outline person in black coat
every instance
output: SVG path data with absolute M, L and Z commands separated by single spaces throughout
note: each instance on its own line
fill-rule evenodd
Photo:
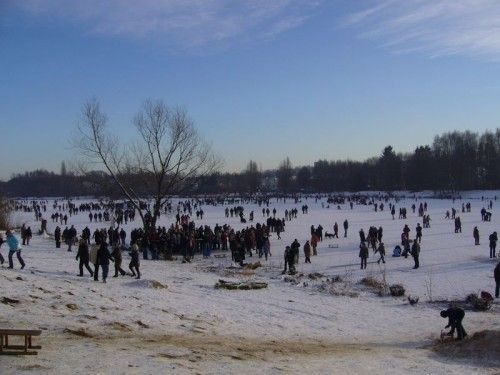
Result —
M 129 265 L 129 269 L 131 270 L 133 278 L 134 277 L 136 277 L 136 279 L 140 279 L 140 272 L 139 268 L 140 264 L 139 255 L 139 247 L 137 243 L 134 243 L 131 247 L 131 251 L 130 255 L 131 257 L 131 261 Z
M 489 239 L 490 257 L 491 258 L 492 258 L 496 257 L 496 253 L 495 255 L 496 249 L 496 244 L 498 240 L 497 233 L 496 231 L 491 234 L 490 233 Z
M 115 273 L 113 277 L 118 277 L 118 274 L 122 274 L 120 275 L 123 276 L 127 273 L 121 268 L 122 260 L 122 253 L 119 245 L 114 245 L 113 248 L 111 255 L 114 260 L 114 263 Z
M 2 266 L 5 260 L 1 253 L 0 254 L 0 263 Z M 0 234 L 0 249 L 1 247 L 4 242 L 4 240 L 2 236 Z
M 54 236 L 56 244 L 56 248 L 60 248 L 61 244 L 61 230 L 59 226 L 55 227 Z
M 495 268 L 494 273 L 494 278 L 496 283 L 495 296 L 497 298 L 499 298 L 500 290 L 500 261 Z
M 93 272 L 89 265 L 89 250 L 87 242 L 84 238 L 82 238 L 79 243 L 78 251 L 76 256 L 76 260 L 79 260 L 79 270 L 80 272 L 78 276 L 82 277 L 83 275 L 83 268 L 85 265 L 85 267 L 89 272 L 92 278 Z
M 107 243 L 103 240 L 102 242 L 97 253 L 97 262 L 102 270 L 102 275 L 103 283 L 106 283 L 106 281 L 109 271 L 109 264 L 110 260 L 114 261 L 109 251 Z
M 417 241 L 417 239 L 415 239 L 412 245 L 411 250 L 411 254 L 414 260 L 414 269 L 418 269 L 419 267 L 419 259 L 420 249 L 420 245 Z
M 457 340 L 461 340 L 467 336 L 467 334 L 464 329 L 462 323 L 465 314 L 464 310 L 458 307 L 451 307 L 446 310 L 442 310 L 440 313 L 441 317 L 448 318 L 448 324 L 445 328 L 452 327 L 448 335 L 453 336 L 456 328 L 457 332 Z
M 366 269 L 367 265 L 367 259 L 369 255 L 369 250 L 365 243 L 366 242 L 361 242 L 360 245 L 359 257 L 361 260 L 361 269 Z
M 476 225 L 473 230 L 473 235 L 475 242 L 475 246 L 480 245 L 480 238 L 479 231 Z

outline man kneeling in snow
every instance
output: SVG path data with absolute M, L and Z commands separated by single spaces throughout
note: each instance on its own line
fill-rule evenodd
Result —
M 464 317 L 465 313 L 463 309 L 456 307 L 451 307 L 446 310 L 441 310 L 440 314 L 442 318 L 448 318 L 448 324 L 445 328 L 451 327 L 451 331 L 447 334 L 453 337 L 455 329 L 457 330 L 457 339 L 460 340 L 464 338 L 467 334 L 464 329 L 462 325 L 462 321 Z

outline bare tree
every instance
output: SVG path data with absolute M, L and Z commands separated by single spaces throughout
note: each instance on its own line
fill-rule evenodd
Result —
M 8 203 L 4 197 L 0 195 L 0 229 L 5 230 L 9 229 L 10 223 L 9 217 L 10 215 L 10 210 L 11 208 Z
M 244 177 L 245 185 L 245 189 L 253 193 L 257 192 L 260 188 L 262 179 L 262 175 L 260 171 L 256 162 L 252 160 L 250 160 L 247 165 L 243 173 Z
M 154 228 L 164 206 L 173 195 L 181 193 L 186 184 L 203 175 L 214 172 L 220 166 L 220 161 L 213 153 L 210 145 L 201 138 L 185 111 L 179 108 L 169 108 L 161 100 L 155 101 L 147 100 L 133 120 L 138 136 L 137 140 L 129 145 L 122 145 L 117 137 L 110 135 L 107 131 L 107 118 L 96 99 L 92 99 L 84 104 L 82 111 L 82 120 L 78 126 L 79 134 L 78 138 L 74 143 L 86 161 L 94 164 L 107 173 L 130 203 L 137 209 L 146 230 Z M 153 199 L 152 206 L 141 204 L 143 198 Z M 141 186 L 140 192 L 136 187 Z
M 277 173 L 278 181 L 278 188 L 284 192 L 288 192 L 291 188 L 293 175 L 293 170 L 291 162 L 288 156 L 280 163 Z

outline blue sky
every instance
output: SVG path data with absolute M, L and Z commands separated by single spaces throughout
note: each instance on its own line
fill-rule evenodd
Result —
M 481 131 L 500 127 L 500 2 L 489 0 L 407 0 L 403 1 L 285 0 L 143 0 L 76 1 L 68 0 L 0 0 L 0 126 L 2 142 L 0 149 L 0 179 L 7 179 L 14 173 L 40 168 L 58 171 L 62 160 L 69 162 L 75 157 L 69 141 L 75 133 L 81 107 L 89 97 L 97 97 L 110 120 L 110 129 L 127 141 L 134 138 L 132 119 L 146 98 L 162 98 L 167 104 L 185 107 L 197 127 L 225 161 L 224 170 L 240 171 L 251 158 L 265 169 L 275 167 L 288 155 L 295 166 L 309 164 L 319 159 L 363 159 L 380 154 L 384 146 L 391 144 L 398 151 L 411 151 L 418 145 L 432 143 L 434 135 L 455 129 Z

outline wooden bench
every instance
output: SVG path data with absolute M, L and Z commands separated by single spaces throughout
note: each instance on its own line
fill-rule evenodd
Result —
M 40 336 L 42 331 L 40 330 L 11 329 L 4 329 L 0 328 L 0 355 L 37 355 L 37 351 L 27 349 L 41 349 L 41 346 L 32 346 L 32 336 Z M 24 345 L 9 345 L 9 336 L 20 336 L 24 337 Z

